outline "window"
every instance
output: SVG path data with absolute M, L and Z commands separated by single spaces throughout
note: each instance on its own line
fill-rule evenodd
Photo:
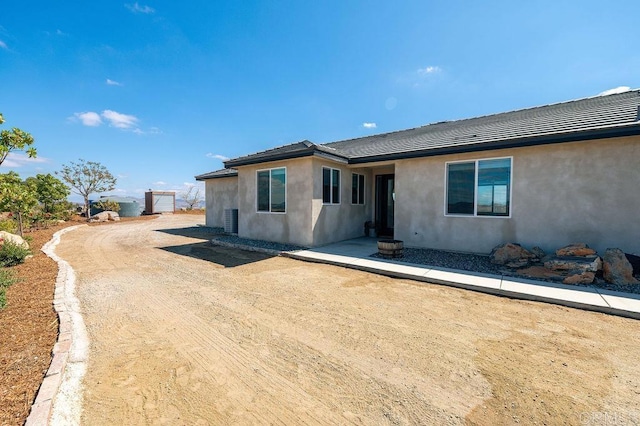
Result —
M 352 201 L 351 199 L 352 204 L 358 204 L 365 205 L 365 176 L 357 173 L 352 173 Z
M 275 168 L 277 169 L 261 170 L 257 172 L 257 210 L 260 212 L 273 212 L 282 213 L 286 212 L 286 168 Z
M 336 169 L 326 168 L 323 167 L 322 171 L 323 175 L 323 204 L 340 204 L 340 170 Z
M 494 159 L 451 163 L 447 163 L 446 215 L 495 216 L 510 216 L 511 158 Z

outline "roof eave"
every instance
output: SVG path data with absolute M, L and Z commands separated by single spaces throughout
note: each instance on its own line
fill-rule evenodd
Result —
M 238 175 L 237 169 L 224 174 L 213 174 L 214 172 L 207 173 L 199 175 L 198 175 L 194 177 L 196 181 L 204 181 L 212 179 L 226 178 L 231 177 L 237 177 Z
M 244 166 L 286 160 L 295 159 L 313 156 L 321 157 L 346 164 L 348 163 L 348 159 L 340 156 L 334 155 L 318 150 L 314 147 L 311 148 L 293 152 L 278 154 L 256 158 L 249 158 L 230 160 L 225 161 L 224 164 L 226 168 Z
M 635 123 L 631 125 L 612 128 L 594 129 L 584 131 L 532 137 L 528 138 L 520 138 L 483 143 L 475 145 L 457 145 L 439 148 L 379 155 L 364 157 L 354 157 L 349 160 L 349 164 L 360 164 L 384 161 L 416 158 L 492 150 L 533 146 L 551 144 L 572 142 L 640 135 L 640 123 Z

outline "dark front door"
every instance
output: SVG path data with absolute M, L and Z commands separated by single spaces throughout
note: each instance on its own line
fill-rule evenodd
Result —
M 395 198 L 394 179 L 394 174 L 389 174 L 385 175 L 376 175 L 376 222 L 378 226 L 378 230 L 379 236 L 393 237 L 394 219 L 394 202 Z

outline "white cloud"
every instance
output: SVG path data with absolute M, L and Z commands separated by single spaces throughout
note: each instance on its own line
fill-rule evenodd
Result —
M 99 126 L 103 123 L 99 114 L 95 112 L 83 112 L 81 113 L 75 113 L 74 116 L 80 120 L 84 126 L 96 127 Z
M 377 124 L 373 122 L 364 122 L 362 125 L 364 128 L 371 129 L 377 128 Z
M 70 122 L 80 120 L 83 125 L 92 127 L 96 127 L 100 126 L 106 122 L 109 126 L 124 130 L 128 130 L 140 135 L 153 134 L 160 134 L 163 132 L 156 127 L 152 127 L 145 131 L 137 127 L 139 120 L 140 119 L 133 115 L 124 114 L 111 110 L 105 110 L 99 113 L 91 111 L 86 112 L 76 113 L 71 117 L 69 117 Z
M 424 68 L 422 68 L 417 70 L 418 75 L 425 76 L 431 74 L 437 73 L 441 71 L 441 68 L 437 66 L 428 66 Z
M 604 91 L 598 94 L 597 96 L 603 96 L 615 94 L 623 93 L 631 90 L 631 88 L 627 86 L 620 86 L 615 88 Z
M 158 182 L 153 182 L 154 185 L 162 186 L 167 185 L 167 183 L 163 181 L 156 181 Z
M 217 160 L 225 161 L 229 160 L 229 157 L 224 156 L 224 155 L 209 153 L 208 154 L 207 152 L 206 157 L 214 159 L 219 159 Z
M 154 9 L 149 6 L 145 5 L 141 6 L 138 2 L 133 3 L 135 4 L 125 4 L 125 7 L 131 11 L 131 12 L 136 13 L 151 14 L 155 13 L 155 9 Z
M 4 41 L 0 40 L 0 48 L 7 49 L 8 51 L 8 47 Z
M 123 84 L 121 83 L 107 78 L 106 80 L 106 84 L 108 85 L 117 86 L 123 86 Z
M 396 83 L 400 85 L 415 88 L 429 87 L 430 86 L 442 78 L 445 74 L 443 68 L 435 65 L 429 65 L 424 67 L 404 72 L 397 76 Z
M 1 166 L 6 167 L 16 168 L 21 167 L 29 163 L 48 163 L 49 159 L 44 157 L 40 157 L 30 158 L 28 155 L 20 153 L 10 152 Z
M 115 111 L 109 110 L 104 110 L 100 115 L 108 121 L 109 121 L 110 125 L 117 128 L 124 129 L 129 129 L 135 127 L 135 126 L 139 120 L 136 116 L 119 113 Z

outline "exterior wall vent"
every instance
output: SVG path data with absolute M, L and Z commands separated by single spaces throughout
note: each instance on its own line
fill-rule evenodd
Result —
M 225 233 L 236 234 L 238 233 L 238 209 L 224 209 L 224 229 Z

